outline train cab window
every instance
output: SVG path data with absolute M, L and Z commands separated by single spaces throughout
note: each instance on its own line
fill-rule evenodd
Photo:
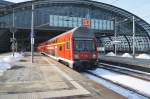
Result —
M 93 40 L 75 40 L 74 43 L 74 47 L 75 51 L 95 51 L 95 45 Z
M 68 40 L 66 43 L 66 49 L 70 49 L 70 44 Z

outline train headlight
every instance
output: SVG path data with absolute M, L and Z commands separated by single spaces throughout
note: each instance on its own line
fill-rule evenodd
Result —
M 96 54 L 93 54 L 93 58 L 95 59 L 96 58 Z
M 74 58 L 76 59 L 80 58 L 78 56 L 78 54 L 74 54 Z

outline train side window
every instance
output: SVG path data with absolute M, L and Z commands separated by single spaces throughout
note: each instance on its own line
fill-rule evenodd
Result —
M 66 49 L 70 49 L 70 44 L 68 40 L 66 43 Z
M 59 51 L 62 51 L 62 46 L 60 46 L 59 49 Z

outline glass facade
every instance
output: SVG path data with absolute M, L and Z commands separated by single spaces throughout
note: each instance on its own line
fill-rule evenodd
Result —
M 129 45 L 127 39 L 123 36 L 118 36 L 117 38 L 118 39 L 116 40 L 121 42 L 117 45 L 117 50 L 120 51 L 129 51 L 130 47 L 129 49 Z M 111 37 L 112 41 L 115 41 L 115 37 Z
M 51 1 L 49 2 L 40 4 L 35 6 L 34 15 L 34 25 L 36 29 L 40 28 L 42 30 L 50 30 L 54 28 L 59 30 L 63 29 L 70 28 L 70 29 L 76 27 L 83 26 L 83 19 L 87 18 L 87 16 L 90 20 L 90 28 L 93 29 L 98 39 L 100 36 L 100 40 L 103 44 L 99 44 L 105 46 L 107 51 L 112 50 L 110 51 L 114 50 L 114 45 L 111 44 L 111 41 L 115 39 L 112 37 L 114 34 L 114 23 L 113 18 L 116 17 L 119 24 L 116 27 L 117 35 L 118 35 L 117 39 L 122 42 L 118 46 L 118 50 L 121 51 L 131 51 L 132 49 L 132 21 L 130 20 L 126 21 L 128 22 L 119 23 L 123 21 L 127 17 L 123 15 L 118 14 L 106 10 L 100 8 L 100 7 L 104 7 L 103 4 L 99 7 L 98 7 L 75 3 L 54 3 L 54 5 Z M 31 27 L 31 5 L 23 6 L 23 7 L 20 5 L 14 9 L 15 24 L 15 28 L 16 27 L 20 29 L 30 29 Z M 150 49 L 150 45 L 149 41 L 150 37 L 148 39 L 146 28 L 141 27 L 137 21 L 136 23 L 136 40 L 135 38 L 136 44 L 136 51 L 147 51 Z M 8 28 L 12 27 L 12 15 L 12 10 L 2 13 L 5 15 L 1 15 L 0 20 L 0 27 L 3 28 Z M 104 37 L 108 34 L 111 37 Z M 103 37 L 101 37 L 101 33 L 102 35 Z M 121 10 L 122 14 L 124 11 L 122 12 Z M 86 0 L 84 1 L 87 2 Z M 126 35 L 124 36 L 121 35 Z
M 105 37 L 100 39 L 102 44 L 98 44 L 103 46 L 100 46 L 105 48 L 105 50 L 109 51 L 113 51 L 114 49 L 113 44 L 112 46 L 111 41 L 109 37 Z
M 49 18 L 49 24 L 50 26 L 63 27 L 72 27 L 70 28 L 76 27 L 83 26 L 83 19 L 84 19 L 86 18 L 76 17 L 63 16 L 57 15 L 50 15 Z M 90 19 L 91 23 L 90 27 L 91 29 L 104 30 L 113 30 L 114 28 L 113 21 L 108 20 L 94 19 Z
M 118 35 L 117 40 L 121 42 L 117 45 L 117 51 L 124 51 L 124 52 L 128 51 L 132 51 L 133 43 L 132 36 L 126 36 L 126 38 L 123 36 L 119 36 Z M 148 37 L 137 36 L 136 38 L 135 36 L 135 50 L 138 52 L 146 51 L 144 52 L 149 51 L 150 45 L 149 41 L 150 43 L 150 41 Z M 102 43 L 102 46 L 105 47 L 106 50 L 109 51 L 113 51 L 114 49 L 114 47 L 112 43 L 111 42 L 115 40 L 115 37 L 105 37 L 100 39 Z

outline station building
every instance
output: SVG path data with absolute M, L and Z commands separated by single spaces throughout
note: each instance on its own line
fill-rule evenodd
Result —
M 88 25 L 88 26 L 94 33 L 97 39 L 97 42 L 100 47 L 104 47 L 106 51 L 114 51 L 114 45 L 112 42 L 116 40 L 120 42 L 117 45 L 117 52 L 132 52 L 133 42 L 132 35 L 133 37 L 133 15 L 135 19 L 135 52 L 150 52 L 150 25 L 145 21 L 139 17 L 127 11 L 117 7 L 107 4 L 99 2 L 88 0 L 33 0 L 35 1 L 30 1 L 19 3 L 10 4 L 5 6 L 0 7 L 0 52 L 6 51 L 10 51 L 11 41 L 10 43 L 10 38 L 12 38 L 11 30 L 15 30 L 15 36 L 17 44 L 19 50 L 25 49 L 23 50 L 30 50 L 30 37 L 32 4 L 34 5 L 34 26 L 35 48 L 39 43 L 49 39 L 59 34 L 76 27 L 84 26 Z M 14 23 L 14 28 L 13 26 Z
M 12 5 L 13 3 L 14 2 L 5 1 L 1 0 L 0 3 L 0 7 L 9 6 L 7 5 Z

